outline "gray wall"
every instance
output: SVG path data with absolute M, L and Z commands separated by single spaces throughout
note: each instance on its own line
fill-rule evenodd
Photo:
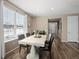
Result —
M 79 14 L 69 14 L 67 15 L 52 16 L 37 16 L 32 19 L 32 31 L 37 29 L 41 30 L 45 30 L 48 34 L 48 19 L 59 18 L 61 18 L 62 28 L 61 30 L 60 28 L 61 33 L 60 34 L 62 43 L 63 42 L 67 42 L 67 16 L 79 16 Z

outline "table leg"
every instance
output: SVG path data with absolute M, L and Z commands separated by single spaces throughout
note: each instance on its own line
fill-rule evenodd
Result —
M 32 46 L 31 49 L 30 53 L 28 54 L 26 59 L 39 59 L 39 55 L 35 48 L 35 46 Z

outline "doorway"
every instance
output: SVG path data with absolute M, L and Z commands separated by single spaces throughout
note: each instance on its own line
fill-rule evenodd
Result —
M 57 22 L 49 22 L 48 25 L 48 30 L 49 34 L 52 33 L 57 34 L 57 29 L 58 31 L 57 25 L 58 27 Z
M 48 22 L 48 34 L 53 33 L 57 36 L 61 36 L 61 29 L 62 31 L 61 24 L 61 18 L 56 18 L 54 19 L 49 19 Z

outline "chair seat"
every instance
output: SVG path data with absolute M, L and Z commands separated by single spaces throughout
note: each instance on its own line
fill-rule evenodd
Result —
M 40 47 L 39 50 L 42 51 L 48 51 L 49 50 L 48 47 Z
M 45 44 L 45 47 L 41 47 L 40 46 L 39 51 L 48 51 L 50 47 L 49 46 L 48 44 Z

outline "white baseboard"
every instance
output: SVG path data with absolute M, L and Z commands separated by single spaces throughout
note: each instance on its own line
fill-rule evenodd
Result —
M 61 42 L 74 42 L 74 41 L 61 41 Z M 77 43 L 79 43 L 79 41 L 77 41 Z M 76 42 L 76 41 L 75 41 Z

